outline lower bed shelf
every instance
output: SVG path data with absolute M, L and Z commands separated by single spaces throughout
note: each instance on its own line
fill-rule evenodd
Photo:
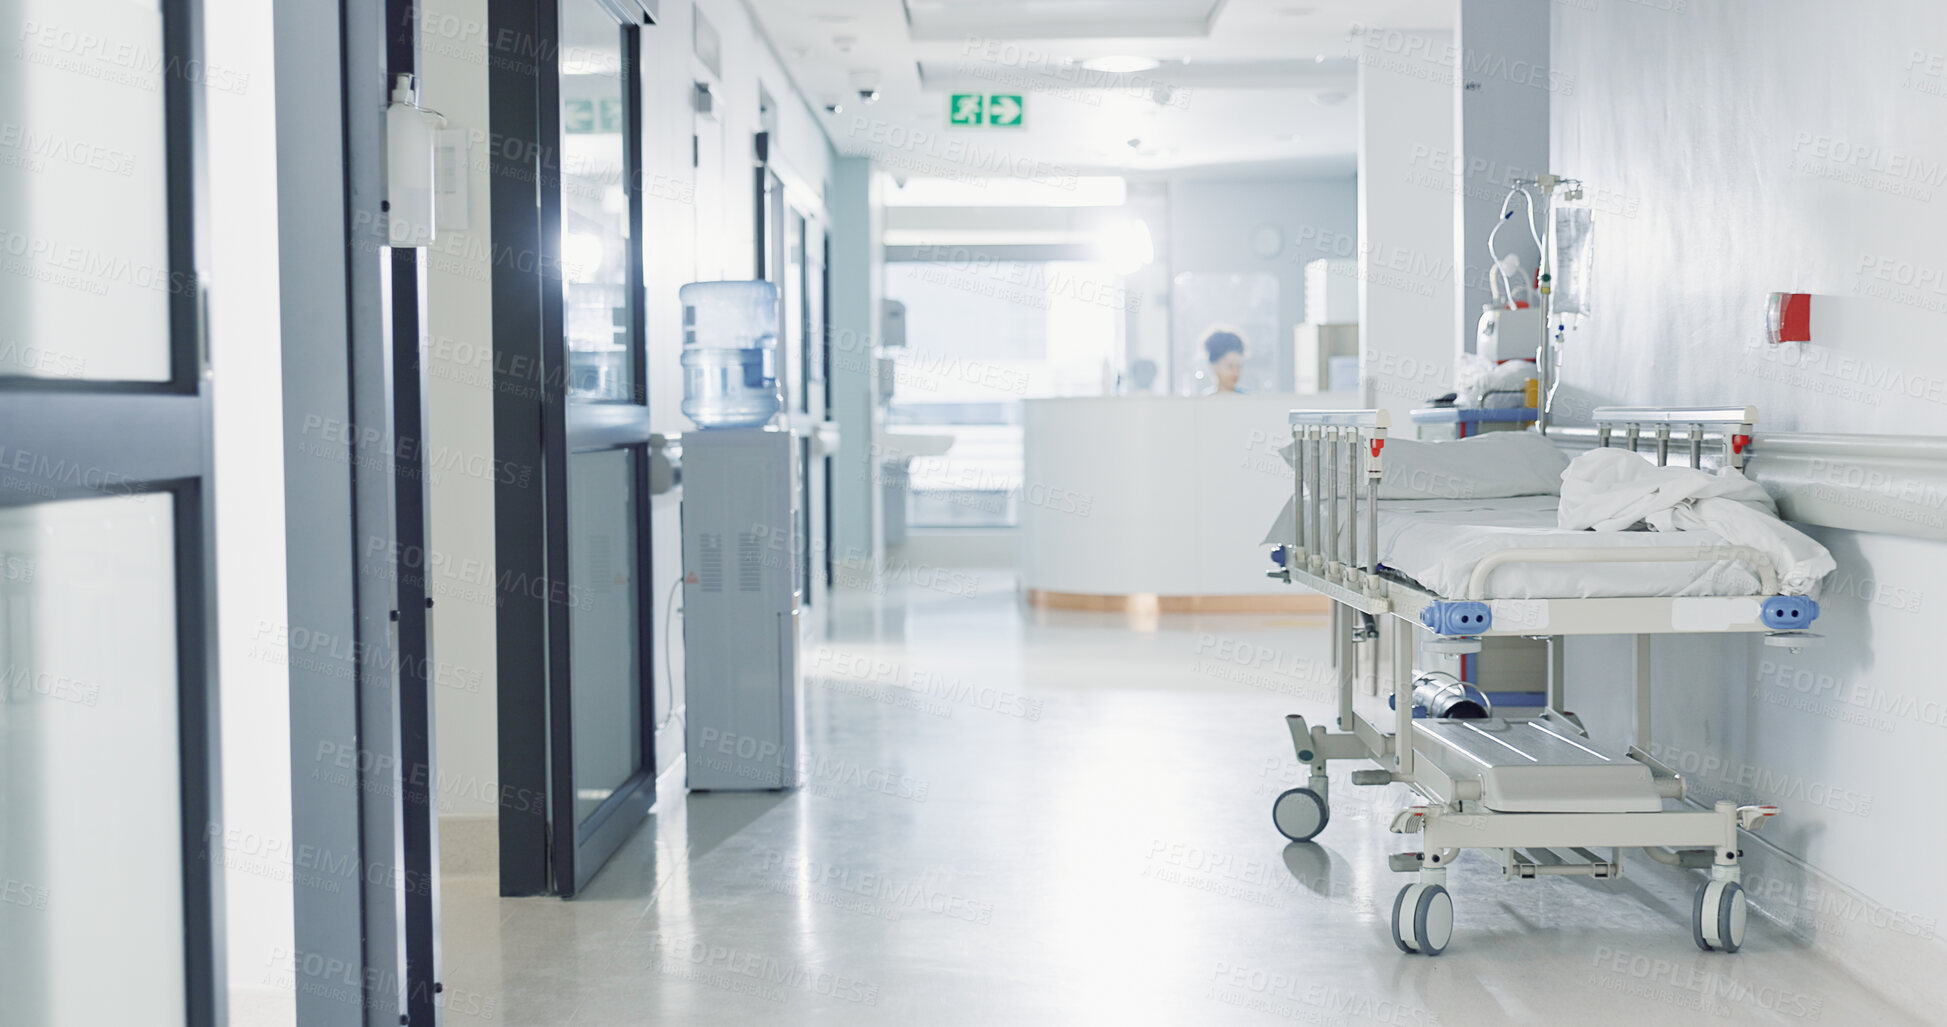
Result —
M 1630 813 L 1662 811 L 1663 805 L 1651 769 L 1620 751 L 1610 750 L 1541 719 L 1490 718 L 1477 720 L 1420 720 L 1415 722 L 1416 756 L 1432 761 L 1445 775 L 1456 780 L 1477 779 L 1482 783 L 1480 804 L 1492 811 L 1508 813 Z

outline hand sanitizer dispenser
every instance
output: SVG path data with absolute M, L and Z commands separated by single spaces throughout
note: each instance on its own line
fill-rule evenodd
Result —
M 388 243 L 395 247 L 421 247 L 431 244 L 435 235 L 434 200 L 435 148 L 438 128 L 445 123 L 443 117 L 418 105 L 414 77 L 406 73 L 396 76 L 391 101 L 386 110 L 386 207 Z

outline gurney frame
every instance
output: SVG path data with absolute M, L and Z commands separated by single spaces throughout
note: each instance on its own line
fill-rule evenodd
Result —
M 1421 851 L 1395 853 L 1390 868 L 1415 875 L 1396 895 L 1390 919 L 1394 943 L 1404 952 L 1438 955 L 1450 941 L 1454 915 L 1446 872 L 1463 849 L 1480 849 L 1496 859 L 1509 879 L 1568 874 L 1613 878 L 1621 873 L 1621 849 L 1640 848 L 1661 863 L 1708 870 L 1692 902 L 1692 938 L 1701 949 L 1735 952 L 1743 942 L 1747 906 L 1740 883 L 1740 834 L 1776 814 L 1776 807 L 1719 801 L 1708 809 L 1688 802 L 1684 777 L 1651 755 L 1651 638 L 1676 633 L 1762 633 L 1767 644 L 1796 648 L 1817 641 L 1797 624 L 1784 627 L 1782 609 L 1802 609 L 1805 601 L 1779 596 L 1777 571 L 1763 552 L 1739 545 L 1501 550 L 1476 565 L 1465 597 L 1441 597 L 1387 573 L 1378 558 L 1378 498 L 1390 417 L 1385 410 L 1293 410 L 1290 421 L 1295 452 L 1293 537 L 1274 553 L 1275 576 L 1331 598 L 1331 633 L 1338 697 L 1335 731 L 1292 714 L 1286 720 L 1297 759 L 1310 768 L 1308 785 L 1286 791 L 1273 803 L 1274 824 L 1292 842 L 1310 842 L 1330 821 L 1328 762 L 1370 759 L 1379 769 L 1354 772 L 1356 785 L 1407 784 L 1425 802 L 1397 811 L 1389 829 L 1421 836 Z M 1490 769 L 1453 743 L 1468 724 L 1484 725 L 1588 752 L 1580 761 L 1616 769 L 1625 759 L 1648 769 L 1649 792 L 1627 813 L 1585 807 L 1573 781 L 1531 801 L 1548 811 L 1508 811 L 1489 808 Z M 1416 656 L 1476 654 L 1489 636 L 1522 636 L 1547 640 L 1546 701 L 1538 715 L 1478 721 L 1415 720 L 1413 694 Z M 1749 565 L 1761 584 L 1756 596 L 1485 599 L 1494 569 L 1518 562 L 1674 562 L 1731 559 Z M 1703 466 L 1706 455 L 1740 469 L 1751 446 L 1755 408 L 1668 409 L 1610 407 L 1596 410 L 1597 445 L 1623 445 L 1667 465 L 1673 442 L 1686 448 L 1690 466 Z M 1563 635 L 1620 634 L 1635 636 L 1633 742 L 1621 753 L 1603 753 L 1564 702 Z M 1372 693 L 1379 694 L 1381 621 L 1390 622 L 1392 723 L 1376 722 L 1353 707 L 1359 650 L 1365 649 Z M 1495 742 L 1533 761 L 1518 745 Z

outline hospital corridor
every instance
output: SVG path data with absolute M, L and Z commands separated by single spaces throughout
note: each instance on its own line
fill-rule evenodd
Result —
M 1403 786 L 1353 790 L 1333 804 L 1333 845 L 1265 844 L 1266 809 L 1277 794 L 1306 780 L 1285 739 L 1249 727 L 1270 717 L 1330 709 L 1315 668 L 1330 668 L 1318 616 L 1172 615 L 1139 625 L 1121 614 L 1059 611 L 1023 619 L 1008 574 L 981 572 L 954 596 L 907 584 L 844 600 L 826 642 L 808 653 L 807 739 L 822 755 L 799 790 L 669 805 L 577 902 L 502 906 L 488 887 L 447 893 L 450 985 L 496 1001 L 503 1021 L 519 1023 L 1366 1023 L 1921 1022 L 1803 945 L 1766 941 L 1763 957 L 1722 967 L 1693 958 L 1672 941 L 1692 898 L 1683 873 L 1656 866 L 1612 884 L 1564 878 L 1506 887 L 1493 866 L 1462 867 L 1467 898 L 1455 904 L 1474 942 L 1431 961 L 1406 961 L 1386 937 L 1385 822 L 1412 799 Z M 830 979 L 793 976 L 814 966 Z
M 1938 665 L 1947 518 L 1947 18 L 1932 0 L 0 0 L 0 1027 L 510 1027 L 1311 1024 L 1329 1027 L 1947 1023 L 1947 905 L 1931 803 L 1947 764 L 1947 687 Z

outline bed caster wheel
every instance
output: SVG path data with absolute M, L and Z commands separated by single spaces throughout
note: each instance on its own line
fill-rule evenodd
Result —
M 1443 885 L 1414 882 L 1402 888 L 1394 902 L 1391 921 L 1393 942 L 1401 951 L 1409 954 L 1418 953 L 1434 956 L 1441 954 L 1451 940 L 1454 916 L 1451 897 Z
M 1743 944 L 1747 912 L 1747 899 L 1741 886 L 1734 882 L 1711 880 L 1699 885 L 1693 905 L 1693 937 L 1700 949 L 1707 951 L 1720 950 L 1734 954 Z
M 1307 842 L 1317 836 L 1329 822 L 1329 808 L 1324 798 L 1311 788 L 1294 788 L 1281 793 L 1273 803 L 1274 824 L 1282 835 L 1295 842 Z

